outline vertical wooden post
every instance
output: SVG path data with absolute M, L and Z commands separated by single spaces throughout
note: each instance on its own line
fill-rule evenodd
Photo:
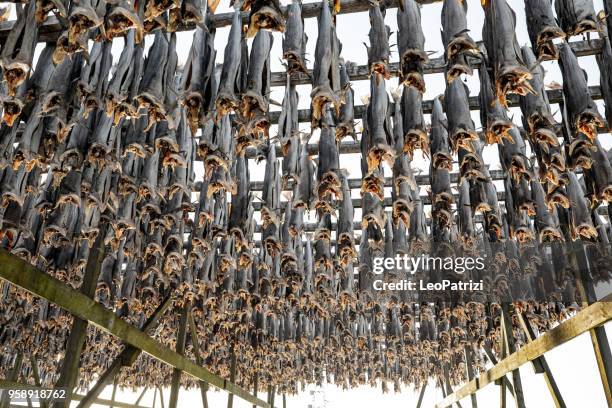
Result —
M 427 386 L 427 382 L 425 382 L 421 387 L 421 388 L 417 404 L 416 408 L 421 408 L 425 392 Z
M 253 394 L 256 398 L 257 397 L 258 389 L 258 376 L 256 371 L 253 376 L 253 387 L 254 391 Z M 257 408 L 256 405 L 253 405 L 253 408 Z
M 68 339 L 66 343 L 66 350 L 60 371 L 59 379 L 55 385 L 58 388 L 66 388 L 67 399 L 54 402 L 54 407 L 59 408 L 69 408 L 72 398 L 72 394 L 77 382 L 79 370 L 80 357 L 86 338 L 87 333 L 88 321 L 79 318 L 74 316 L 72 325 Z M 102 263 L 104 259 L 105 249 L 104 239 L 108 230 L 108 223 L 103 221 L 93 246 L 89 254 L 84 273 L 82 284 L 80 288 L 80 292 L 89 298 L 93 298 L 97 285 Z
M 449 367 L 447 363 L 444 367 L 444 382 L 446 386 L 447 392 L 448 396 L 449 395 L 453 394 L 453 390 L 450 383 L 449 371 Z M 458 408 L 462 408 L 462 407 L 459 401 L 457 401 L 456 404 Z
M 236 370 L 236 356 L 234 348 L 233 349 L 233 345 L 230 352 L 231 353 L 230 358 L 230 382 L 234 383 L 235 382 Z M 230 391 L 230 393 L 228 393 L 228 400 L 227 407 L 229 408 L 233 408 L 233 395 Z
M 560 391 L 549 367 L 546 359 L 543 355 L 532 362 L 536 373 L 544 373 L 544 378 L 556 408 L 566 408 L 565 404 Z M 521 313 L 515 313 L 515 314 L 529 342 L 533 341 L 536 337 L 534 332 L 525 315 Z
M 472 349 L 466 345 L 464 349 L 465 356 L 466 362 L 466 368 L 468 380 L 471 381 L 475 378 L 473 366 Z M 476 393 L 470 394 L 472 408 L 478 408 Z
M 179 325 L 175 350 L 181 357 L 184 353 L 187 333 L 187 316 L 191 308 L 190 302 L 186 302 L 180 312 Z M 172 373 L 170 397 L 169 398 L 169 408 L 176 408 L 177 404 L 180 387 L 180 381 L 182 372 L 179 368 L 174 368 Z
M 15 360 L 13 366 L 9 371 L 6 379 L 10 381 L 16 382 L 18 379 L 21 371 L 23 359 L 23 355 L 20 351 L 15 357 Z M 9 408 L 10 400 L 7 392 L 3 392 L 0 401 L 0 408 Z
M 148 389 L 149 388 L 145 386 L 134 404 L 134 405 L 138 405 L 142 399 Z
M 153 397 L 152 408 L 155 408 L 156 404 L 157 392 L 157 388 L 154 388 L 154 393 Z
M 286 395 L 284 392 L 282 395 L 282 400 L 283 408 L 286 408 Z
M 200 354 L 198 341 L 197 330 L 193 316 L 193 315 L 190 311 L 188 314 L 188 321 L 190 329 L 190 335 L 194 353 L 195 355 L 197 365 L 203 366 L 202 358 Z M 199 384 L 202 398 L 203 408 L 208 408 L 207 393 L 209 384 L 204 381 L 199 381 Z
M 113 386 L 109 408 L 114 408 L 114 404 L 116 396 L 117 385 L 117 381 L 115 378 L 113 385 Z
M 507 351 L 506 342 L 506 338 L 504 330 L 503 319 L 500 325 L 500 358 L 502 359 L 506 357 Z M 500 387 L 500 408 L 506 408 L 507 395 L 503 380 L 498 383 L 496 382 Z M 502 378 L 506 378 L 505 376 Z
M 31 355 L 30 358 L 30 365 L 32 369 L 32 375 L 34 379 L 36 386 L 41 387 L 40 375 L 39 374 L 37 362 L 33 355 Z M 40 398 L 39 403 L 40 408 L 47 408 L 47 401 Z
M 510 314 L 509 303 L 502 303 L 501 313 L 502 333 L 505 339 L 506 354 L 509 355 L 513 354 L 516 350 L 511 319 Z M 515 401 L 517 408 L 526 408 L 524 400 L 524 397 L 519 369 L 518 368 L 512 372 L 512 376 L 515 393 Z
M 160 404 L 161 408 L 165 408 L 164 400 L 163 396 L 163 392 L 161 387 L 158 387 L 160 399 Z

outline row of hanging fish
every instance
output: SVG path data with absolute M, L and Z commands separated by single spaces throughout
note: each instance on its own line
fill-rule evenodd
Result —
M 427 61 L 419 4 L 413 0 L 402 0 L 397 14 L 399 73 L 392 72 L 385 2 L 371 1 L 368 55 L 370 95 L 357 118 L 351 80 L 354 64 L 343 59 L 335 21 L 341 2 L 321 4 L 312 72 L 308 70 L 302 4 L 294 0 L 286 8 L 271 0 L 236 2 L 222 62 L 215 55 L 214 4 L 196 1 L 66 2 L 60 1 L 17 3 L 17 19 L 2 48 L 2 123 L 0 127 L 0 240 L 2 247 L 75 288 L 80 288 L 92 249 L 99 244 L 105 250 L 94 298 L 137 327 L 170 295 L 174 306 L 163 318 L 152 336 L 169 347 L 175 347 L 179 308 L 189 308 L 197 336 L 187 342 L 188 357 L 200 352 L 204 366 L 228 378 L 232 359 L 237 358 L 236 383 L 246 388 L 276 386 L 279 392 L 296 393 L 304 384 L 332 382 L 346 388 L 364 384 L 400 387 L 436 379 L 441 386 L 466 382 L 466 364 L 480 373 L 490 359 L 502 356 L 502 336 L 509 335 L 519 346 L 528 340 L 517 321 L 520 314 L 538 333 L 571 316 L 580 301 L 575 275 L 581 268 L 581 255 L 565 249 L 574 240 L 590 242 L 591 278 L 596 282 L 609 280 L 609 214 L 612 186 L 610 155 L 602 146 L 598 133 L 605 125 L 575 54 L 563 39 L 592 30 L 600 31 L 602 50 L 598 57 L 607 117 L 612 95 L 611 50 L 604 23 L 594 12 L 590 1 L 555 1 L 557 20 L 548 1 L 525 1 L 531 47 L 517 46 L 514 12 L 504 0 L 484 1 L 483 44 L 476 44 L 467 29 L 467 1 L 443 0 L 442 17 L 446 90 L 432 101 L 431 124 L 426 124 L 423 111 Z M 20 368 L 26 379 L 36 369 L 44 386 L 56 383 L 72 318 L 56 306 L 2 282 L 0 306 L 0 376 L 5 376 L 19 353 L 35 357 Z M 467 276 L 486 281 L 487 290 L 433 299 L 406 292 L 373 292 L 374 258 L 452 251 L 456 245 L 468 253 L 488 256 L 487 271 Z M 91 327 L 81 363 L 79 386 L 85 389 L 122 349 L 121 342 Z M 286 81 L 276 135 L 271 133 L 270 90 L 273 31 L 281 32 Z M 118 376 L 124 386 L 169 385 L 172 369 L 144 355 Z M 539 61 L 557 59 L 564 78 L 561 124 L 554 120 Z M 312 84 L 309 126 L 320 134 L 314 147 L 301 129 L 295 75 L 308 74 Z M 38 29 L 52 12 L 64 29 L 57 42 L 46 44 L 33 66 Z M 348 136 L 359 142 L 361 178 L 350 179 L 339 158 Z M 176 30 L 195 25 L 186 65 L 177 70 Z M 461 78 L 478 74 L 481 133 L 471 119 L 469 90 Z M 482 153 L 486 145 L 496 145 L 504 177 L 502 190 L 493 180 Z M 518 94 L 524 127 L 515 126 L 506 108 L 509 94 Z M 249 174 L 255 161 L 266 161 L 261 191 L 256 191 Z M 514 299 L 512 326 L 504 335 L 502 298 Z M 414 156 L 429 157 L 428 175 L 420 178 L 412 164 Z M 114 67 L 111 46 L 114 37 L 125 44 Z M 399 76 L 399 88 L 389 95 L 391 74 Z M 143 36 L 154 36 L 146 57 Z M 196 174 L 196 161 L 203 162 L 203 174 Z M 242 11 L 249 11 L 248 24 L 243 24 Z M 445 275 L 421 276 L 433 281 Z M 188 387 L 196 384 L 183 376 Z

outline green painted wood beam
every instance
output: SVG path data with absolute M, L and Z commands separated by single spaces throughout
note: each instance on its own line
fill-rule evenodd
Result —
M 465 385 L 436 405 L 436 408 L 445 408 L 485 387 L 489 384 L 511 372 L 522 365 L 535 359 L 554 348 L 596 327 L 601 326 L 612 318 L 612 303 L 606 298 L 605 300 L 586 307 L 571 318 L 543 334 L 532 342 L 526 344 L 517 351 L 501 360 L 496 365 Z
M 195 378 L 206 382 L 223 390 L 227 391 L 244 400 L 261 407 L 270 408 L 270 404 L 253 396 L 249 392 L 204 368 L 162 345 L 146 334 L 126 322 L 98 303 L 60 281 L 43 272 L 26 262 L 2 249 L 0 253 L 0 278 L 24 289 L 33 294 L 44 298 L 56 304 L 75 316 L 86 320 L 123 341 L 141 350 L 156 359 L 182 371 Z

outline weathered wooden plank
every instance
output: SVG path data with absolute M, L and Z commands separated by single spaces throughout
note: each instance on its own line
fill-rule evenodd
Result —
M 151 356 L 196 378 L 207 382 L 219 388 L 232 393 L 242 399 L 262 407 L 270 407 L 265 401 L 253 397 L 249 392 L 189 360 L 159 343 L 138 329 L 132 326 L 95 301 L 6 251 L 3 248 L 0 252 L 0 278 L 5 280 L 30 292 L 35 295 L 40 296 L 56 304 L 77 317 L 88 321 L 105 331 L 117 337 L 124 342 L 140 349 Z
M 235 381 L 236 373 L 236 353 L 234 349 L 232 347 L 230 358 L 230 381 L 233 382 Z M 233 408 L 233 394 L 229 392 L 228 397 L 227 408 Z
M 75 316 L 66 345 L 66 352 L 61 366 L 59 379 L 57 379 L 56 388 L 65 388 L 69 398 L 65 401 L 56 402 L 54 406 L 61 408 L 69 408 L 69 403 L 70 395 L 74 390 L 78 380 L 80 356 L 86 341 L 88 322 L 86 319 L 81 319 Z M 100 231 L 88 256 L 82 284 L 78 291 L 84 296 L 90 299 L 94 296 L 105 252 L 105 248 L 104 239 L 109 228 L 107 222 L 101 226 Z
M 194 354 L 196 359 L 196 363 L 201 366 L 203 365 L 203 362 L 199 348 L 197 329 L 193 318 L 193 314 L 190 312 L 188 316 L 188 320 L 192 345 Z M 203 408 L 208 408 L 207 392 L 208 390 L 208 384 L 200 379 L 199 384 L 202 398 Z M 257 397 L 256 393 L 253 393 L 254 397 Z
M 512 322 L 510 318 L 509 305 L 508 303 L 502 303 L 501 307 L 502 317 L 501 321 L 502 327 L 502 334 L 504 337 L 504 343 L 506 347 L 506 351 L 509 356 L 516 351 L 516 348 L 512 331 Z M 512 371 L 512 376 L 515 392 L 514 396 L 517 408 L 526 408 L 525 403 L 521 377 L 519 368 Z
M 427 382 L 425 382 L 422 386 L 420 392 L 416 407 L 417 408 L 421 408 L 425 392 L 427 386 Z
M 602 301 L 589 306 L 556 327 L 543 334 L 532 342 L 527 344 L 511 355 L 503 359 L 496 365 L 482 374 L 476 379 L 471 381 L 436 405 L 437 408 L 443 408 L 449 406 L 500 378 L 528 362 L 533 360 L 548 351 L 570 340 L 591 329 L 602 325 L 612 318 L 612 302 Z
M 191 302 L 187 301 L 180 311 L 179 324 L 176 343 L 175 350 L 179 355 L 183 356 L 184 354 L 187 336 L 188 315 L 191 308 Z M 181 370 L 174 367 L 171 380 L 171 390 L 169 400 L 169 408 L 176 408 L 177 406 L 180 387 Z M 230 379 L 233 384 L 234 380 Z
M 563 101 L 563 93 L 561 89 L 546 90 L 550 104 L 555 104 Z M 300 123 L 310 123 L 310 109 L 300 109 L 298 112 L 298 119 Z M 480 110 L 480 103 L 478 95 L 468 97 L 470 110 Z M 596 100 L 603 98 L 600 86 L 597 85 L 589 87 L 593 99 Z M 422 102 L 423 114 L 431 114 L 433 107 L 433 100 L 426 100 Z M 508 107 L 519 107 L 519 99 L 518 95 L 513 94 L 508 96 Z M 366 106 L 362 105 L 357 105 L 354 108 L 355 119 L 360 119 Z M 269 116 L 271 123 L 277 123 L 281 112 L 279 111 L 274 111 L 269 113 Z M 394 102 L 389 102 L 389 108 L 392 112 L 394 108 Z
M 589 41 L 581 41 L 571 42 L 570 46 L 578 56 L 585 56 L 599 54 L 602 48 L 602 42 L 598 39 L 594 39 Z M 424 64 L 424 74 L 433 74 L 445 72 L 446 64 L 443 57 L 438 58 L 431 58 L 428 62 Z M 366 65 L 354 66 L 347 70 L 349 76 L 351 81 L 366 80 L 370 78 L 370 68 Z M 291 79 L 292 83 L 302 85 L 311 84 L 312 80 L 312 70 L 308 70 L 308 75 L 301 73 L 297 73 L 293 74 Z M 271 86 L 279 86 L 284 87 L 286 84 L 286 72 L 273 72 L 271 75 Z M 393 62 L 388 65 L 390 65 L 390 72 L 391 76 L 395 77 L 399 76 L 399 62 Z M 480 62 L 474 58 L 473 63 L 474 67 L 479 68 Z

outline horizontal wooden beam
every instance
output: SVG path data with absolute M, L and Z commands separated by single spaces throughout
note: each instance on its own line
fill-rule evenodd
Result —
M 0 390 L 13 389 L 28 389 L 37 390 L 45 388 L 25 383 L 18 382 L 5 380 L 0 379 Z M 127 403 L 116 401 L 112 401 L 112 406 L 119 408 L 150 408 L 145 406 L 134 404 Z M 95 398 L 92 402 L 96 404 L 103 405 L 111 405 L 111 400 L 99 398 Z M 81 401 L 85 396 L 80 394 L 73 394 L 71 401 Z
M 39 42 L 44 42 L 55 41 L 64 29 L 61 25 L 58 19 L 54 16 L 49 16 L 45 22 L 39 28 Z M 343 0 L 341 9 L 338 14 L 346 14 L 362 12 L 369 9 L 369 0 Z M 317 17 L 321 14 L 322 3 L 319 2 L 315 3 L 307 3 L 302 5 L 302 17 L 307 18 Z M 217 28 L 231 26 L 234 12 L 214 14 L 212 24 Z M 14 25 L 15 21 L 7 21 L 0 24 L 0 42 L 3 42 Z M 177 27 L 177 31 L 189 31 L 196 27 L 192 24 L 181 24 Z M 398 5 L 398 0 L 386 0 L 387 8 L 396 8 Z M 242 23 L 247 24 L 249 20 L 249 12 L 242 12 Z M 442 0 L 416 0 L 422 4 L 431 4 Z M 283 13 L 286 14 L 287 6 L 281 6 Z M 11 0 L 14 2 L 22 2 L 19 0 Z
M 594 39 L 589 41 L 579 41 L 568 43 L 578 57 L 599 54 L 602 48 L 602 40 L 598 39 Z M 445 72 L 446 63 L 443 57 L 432 58 L 424 64 L 423 71 L 424 74 L 433 74 Z M 366 65 L 361 65 L 346 68 L 351 81 L 366 80 L 370 78 L 370 68 Z M 308 75 L 301 73 L 293 73 L 291 79 L 291 83 L 299 85 L 312 84 L 312 70 L 308 70 Z M 286 72 L 273 72 L 271 75 L 271 86 L 280 86 L 284 87 L 286 84 Z M 395 77 L 399 76 L 399 62 L 393 62 L 389 64 L 391 76 Z M 480 62 L 473 58 L 473 64 L 475 68 L 480 68 Z
M 546 90 L 550 105 L 551 104 L 556 104 L 563 101 L 563 93 L 561 89 Z M 300 109 L 298 112 L 298 119 L 300 123 L 310 123 L 311 119 L 311 113 L 310 109 Z M 478 95 L 474 96 L 470 96 L 468 101 L 470 110 L 475 111 L 480 110 L 480 101 Z M 594 100 L 602 99 L 603 97 L 600 86 L 590 86 L 589 89 Z M 423 114 L 431 114 L 433 107 L 434 100 L 426 100 L 422 102 Z M 515 94 L 508 95 L 508 107 L 519 107 L 519 97 Z M 355 121 L 361 119 L 364 111 L 365 105 L 356 105 L 354 108 Z M 281 111 L 273 111 L 269 113 L 270 123 L 277 124 Z M 394 103 L 389 103 L 389 108 L 392 112 L 394 108 Z
M 532 361 L 558 346 L 594 328 L 602 325 L 612 319 L 612 305 L 608 298 L 593 304 L 580 311 L 576 315 L 550 330 L 531 342 L 526 344 L 514 353 L 500 361 L 496 365 L 465 385 L 436 405 L 436 408 L 445 408 L 476 392 L 489 384 L 511 372 L 526 363 Z
M 249 392 L 204 368 L 164 346 L 140 330 L 129 324 L 98 303 L 51 276 L 39 270 L 30 264 L 0 248 L 0 278 L 5 280 L 37 296 L 42 297 L 64 309 L 75 316 L 88 321 L 103 330 L 117 337 L 124 342 L 140 349 L 154 358 L 186 373 L 199 380 L 205 381 L 221 389 L 232 393 L 236 396 L 260 407 L 270 408 L 269 404 L 262 400 L 252 396 Z

